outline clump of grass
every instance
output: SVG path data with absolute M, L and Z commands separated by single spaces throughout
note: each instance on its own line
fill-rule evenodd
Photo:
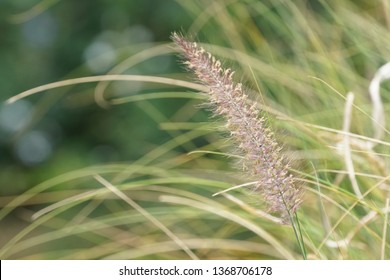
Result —
M 275 143 L 267 121 L 253 120 L 266 111 L 272 118 L 272 124 L 288 131 L 283 139 L 296 150 L 296 159 L 310 163 L 311 169 L 301 168 L 302 176 L 290 180 L 294 187 L 297 180 L 304 182 L 305 200 L 287 208 L 293 212 L 298 208 L 301 230 L 293 223 L 293 229 L 303 234 L 298 249 L 291 228 L 260 217 L 258 210 L 246 203 L 246 192 L 232 191 L 222 197 L 212 197 L 213 193 L 246 184 L 233 173 L 226 172 L 225 158 L 219 155 L 225 141 L 210 131 L 209 125 L 194 117 L 195 105 L 202 96 L 184 91 L 207 91 L 207 82 L 201 85 L 176 79 L 142 75 L 122 75 L 123 70 L 98 77 L 89 77 L 51 84 L 25 92 L 8 100 L 13 102 L 42 90 L 78 83 L 124 80 L 130 82 L 139 80 L 148 83 L 161 83 L 188 88 L 182 92 L 164 92 L 163 88 L 147 94 L 118 98 L 96 93 L 98 104 L 108 103 L 114 112 L 115 106 L 130 102 L 139 107 L 173 137 L 170 141 L 151 149 L 137 161 L 111 166 L 92 167 L 68 173 L 42 183 L 17 197 L 1 197 L 0 221 L 2 226 L 0 258 L 129 259 L 141 258 L 182 259 L 194 256 L 201 259 L 295 259 L 301 257 L 304 243 L 308 259 L 385 259 L 389 257 L 389 141 L 384 119 L 388 111 L 387 84 L 380 87 L 383 100 L 379 98 L 379 83 L 384 80 L 374 73 L 390 58 L 387 46 L 390 39 L 388 30 L 389 16 L 382 14 L 383 9 L 371 9 L 351 1 L 317 2 L 315 6 L 307 1 L 248 1 L 214 1 L 205 9 L 203 2 L 178 1 L 195 19 L 188 32 L 213 43 L 213 53 L 222 59 L 228 59 L 245 78 L 257 80 L 265 102 L 260 105 L 261 112 L 247 100 L 243 103 L 240 89 L 235 84 L 228 87 L 233 93 L 229 106 L 235 106 L 234 97 L 244 104 L 247 111 L 216 111 L 223 100 L 212 108 L 216 115 L 236 117 L 239 121 L 229 123 L 227 128 L 234 132 L 231 136 L 237 143 L 262 137 L 264 143 Z M 179 98 L 194 98 L 185 104 L 179 113 L 165 116 L 157 105 L 157 98 Z M 226 73 L 203 50 L 199 57 L 211 61 L 207 66 L 218 69 L 213 77 L 222 79 L 221 85 L 233 83 L 230 72 Z M 262 173 L 252 173 L 256 162 L 249 147 L 261 143 L 254 141 L 240 148 L 247 171 L 256 176 Z M 24 221 L 24 228 L 5 234 L 13 217 Z M 265 134 L 259 137 L 254 131 L 253 139 L 243 130 L 260 124 Z M 368 89 L 372 76 L 378 94 L 368 103 Z M 173 48 L 163 46 L 149 57 L 171 53 Z M 278 158 L 267 161 L 279 163 L 289 179 L 288 166 Z M 240 112 L 249 117 L 251 126 L 241 128 L 243 118 Z M 260 153 L 264 147 L 256 146 L 255 159 L 264 156 Z M 206 150 L 211 156 L 202 156 Z

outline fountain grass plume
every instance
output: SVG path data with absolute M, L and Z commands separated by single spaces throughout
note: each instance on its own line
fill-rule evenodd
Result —
M 189 70 L 193 72 L 201 83 L 208 88 L 209 100 L 212 110 L 215 115 L 223 117 L 226 128 L 231 138 L 237 145 L 242 157 L 241 163 L 244 171 L 256 178 L 257 182 L 254 186 L 255 192 L 262 195 L 270 213 L 279 214 L 283 222 L 287 224 L 291 222 L 293 215 L 301 204 L 302 190 L 298 185 L 295 177 L 289 173 L 289 166 L 286 159 L 281 152 L 281 148 L 275 139 L 274 135 L 268 126 L 265 116 L 261 114 L 256 103 L 249 101 L 248 96 L 243 89 L 242 84 L 233 82 L 234 72 L 230 69 L 224 69 L 219 61 L 194 42 L 177 33 L 173 33 L 171 37 L 175 44 L 179 46 L 184 57 L 184 63 Z

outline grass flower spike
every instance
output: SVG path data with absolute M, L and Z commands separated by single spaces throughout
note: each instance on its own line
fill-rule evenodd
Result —
M 238 146 L 241 153 L 243 169 L 259 182 L 254 186 L 255 191 L 260 193 L 268 205 L 268 211 L 272 213 L 278 213 L 285 223 L 289 223 L 292 216 L 296 211 L 301 202 L 302 190 L 297 186 L 295 178 L 288 171 L 289 166 L 281 153 L 281 149 L 275 140 L 273 134 L 266 124 L 266 119 L 260 116 L 256 103 L 249 102 L 248 95 L 243 91 L 242 84 L 233 82 L 233 76 L 234 72 L 230 69 L 224 69 L 219 61 L 195 43 L 174 32 L 171 38 L 180 48 L 185 58 L 185 65 L 194 72 L 200 82 L 208 88 L 210 104 L 213 109 L 214 114 L 223 117 L 226 123 L 226 128 L 232 139 Z

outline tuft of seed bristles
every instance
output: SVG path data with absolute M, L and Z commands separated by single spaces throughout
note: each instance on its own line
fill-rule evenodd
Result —
M 257 180 L 254 190 L 262 195 L 267 204 L 269 212 L 279 214 L 284 223 L 290 223 L 291 218 L 301 203 L 302 189 L 297 185 L 296 178 L 288 172 L 289 166 L 281 152 L 281 148 L 275 140 L 272 131 L 267 127 L 265 118 L 261 115 L 256 102 L 248 103 L 248 96 L 244 91 L 241 83 L 234 83 L 233 78 L 234 72 L 230 69 L 224 69 L 219 61 L 194 42 L 188 40 L 180 34 L 173 33 L 171 37 L 175 44 L 180 47 L 184 57 L 184 63 L 188 69 L 194 72 L 198 80 L 208 88 L 209 102 L 215 114 L 224 118 L 227 131 L 232 139 L 237 145 L 242 154 L 242 168 Z

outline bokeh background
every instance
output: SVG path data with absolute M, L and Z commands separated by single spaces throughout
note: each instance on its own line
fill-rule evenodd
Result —
M 20 0 L 18 1 L 1 1 L 0 79 L 1 89 L 0 97 L 2 101 L 22 91 L 45 84 L 71 78 L 105 74 L 118 63 L 142 50 L 152 47 L 157 43 L 169 42 L 170 33 L 175 30 L 188 27 L 191 23 L 191 16 L 175 1 L 38 1 Z M 94 84 L 89 84 L 53 91 L 33 96 L 11 105 L 1 104 L 0 114 L 1 146 L 0 195 L 19 194 L 35 184 L 69 170 L 97 163 L 135 160 L 147 152 L 151 146 L 159 145 L 167 140 L 168 135 L 160 130 L 157 124 L 140 107 L 133 104 L 117 106 L 113 109 L 103 109 L 95 104 L 93 97 Z M 166 55 L 139 64 L 126 71 L 125 74 L 161 75 L 176 72 L 179 68 L 174 56 Z M 115 95 L 134 95 L 144 90 L 142 83 L 117 82 L 109 90 Z M 181 105 L 172 100 L 159 105 L 159 110 L 169 118 Z

